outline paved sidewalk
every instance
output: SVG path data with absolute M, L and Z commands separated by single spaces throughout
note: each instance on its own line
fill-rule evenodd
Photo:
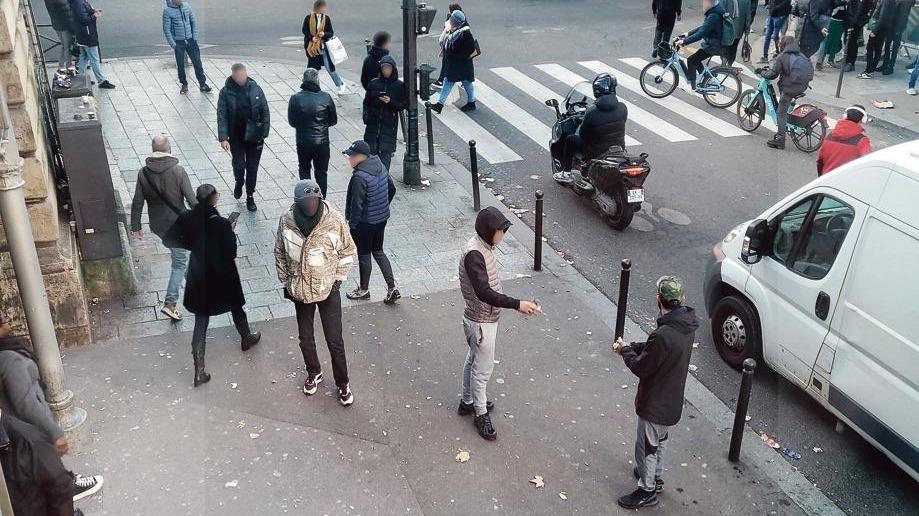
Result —
M 459 249 L 471 233 L 474 214 L 466 186 L 469 171 L 439 152 L 436 167 L 423 167 L 431 186 L 413 189 L 400 184 L 387 237 L 388 249 L 407 297 L 396 308 L 369 302 L 346 307 L 343 319 L 356 405 L 345 411 L 332 398 L 331 377 L 319 395 L 309 400 L 299 392 L 304 375 L 290 304 L 280 298 L 271 251 L 277 217 L 285 208 L 297 173 L 292 131 L 286 127 L 286 98 L 297 88 L 301 65 L 250 61 L 250 72 L 266 91 L 275 121 L 260 171 L 259 212 L 240 218 L 241 265 L 251 318 L 264 336 L 262 344 L 243 356 L 225 316 L 209 330 L 208 365 L 215 379 L 200 389 L 191 388 L 190 321 L 174 325 L 157 315 L 169 258 L 153 236 L 133 244 L 134 259 L 145 293 L 94 307 L 95 345 L 66 352 L 67 383 L 90 413 L 95 441 L 88 451 L 67 461 L 77 471 L 99 471 L 108 478 L 103 494 L 81 503 L 89 514 L 486 514 L 584 514 L 621 513 L 614 498 L 634 488 L 631 474 L 635 418 L 632 403 L 637 381 L 609 349 L 615 306 L 548 247 L 542 273 L 531 272 L 533 233 L 520 221 L 499 249 L 508 292 L 539 299 L 547 315 L 526 321 L 509 312 L 503 320 L 496 369 L 489 392 L 497 401 L 498 443 L 485 442 L 455 412 L 464 346 L 459 321 L 461 302 L 455 275 Z M 683 419 L 673 431 L 665 475 L 667 486 L 656 514 L 841 514 L 834 504 L 747 429 L 741 462 L 733 466 L 725 460 L 732 413 L 690 374 Z M 196 182 L 213 181 L 225 195 L 224 212 L 239 208 L 228 194 L 233 181 L 228 156 L 219 149 L 213 132 L 216 95 L 179 96 L 168 61 L 152 59 L 109 63 L 120 89 L 100 94 L 99 102 L 116 188 L 128 206 L 136 174 L 153 134 L 166 131 L 175 138 L 175 151 Z M 333 131 L 332 203 L 341 204 L 348 171 L 336 152 L 361 135 L 358 95 L 338 98 L 341 122 Z M 232 61 L 212 58 L 204 62 L 210 76 L 221 77 Z M 482 204 L 506 208 L 485 187 Z M 626 337 L 644 339 L 641 329 L 629 320 Z M 460 465 L 453 459 L 460 449 L 471 453 L 471 461 Z M 633 292 L 633 302 L 651 302 L 646 292 Z M 538 490 L 529 482 L 537 474 L 547 482 Z M 381 283 L 373 284 L 379 300 Z

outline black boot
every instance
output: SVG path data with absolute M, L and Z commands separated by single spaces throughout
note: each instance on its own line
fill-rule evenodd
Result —
M 194 379 L 194 388 L 210 381 L 211 377 L 209 373 L 205 372 L 205 359 L 204 361 L 205 351 L 204 345 L 202 342 L 199 349 L 193 349 L 193 357 L 195 374 Z
M 261 336 L 260 332 L 254 332 L 242 337 L 241 342 L 241 347 L 242 351 L 247 351 L 254 346 L 259 343 Z
M 246 204 L 247 206 L 247 210 L 251 212 L 257 211 L 257 206 L 253 196 L 249 195 L 248 197 L 247 195 L 247 200 Z
M 771 148 L 776 149 L 783 150 L 785 147 L 785 138 L 774 137 L 773 139 L 767 140 L 766 145 Z
M 261 336 L 260 332 L 252 332 L 244 311 L 240 310 L 233 318 L 234 325 L 241 338 L 241 347 L 242 351 L 247 351 L 254 346 L 259 343 Z

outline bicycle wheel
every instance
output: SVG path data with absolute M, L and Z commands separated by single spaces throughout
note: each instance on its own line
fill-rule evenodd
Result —
M 759 91 L 752 89 L 748 89 L 742 93 L 736 109 L 739 126 L 745 131 L 752 132 L 756 130 L 761 124 L 765 116 L 765 106 L 762 95 Z
M 800 132 L 796 131 L 792 131 L 791 136 L 796 147 L 802 151 L 810 153 L 815 151 L 820 148 L 828 130 L 828 125 L 824 120 L 817 118 L 811 125 Z M 809 106 L 813 109 L 817 109 L 815 106 Z
M 703 95 L 707 103 L 714 107 L 721 108 L 725 108 L 729 107 L 735 103 L 741 95 L 742 87 L 741 81 L 738 75 L 732 68 L 726 67 L 720 67 L 710 70 L 715 79 L 707 78 L 706 85 L 718 84 L 721 88 L 721 92 L 710 92 Z
M 645 94 L 653 98 L 664 98 L 671 94 L 676 88 L 678 84 L 678 75 L 673 66 L 669 62 L 652 62 L 645 66 L 641 71 L 640 82 L 641 87 Z

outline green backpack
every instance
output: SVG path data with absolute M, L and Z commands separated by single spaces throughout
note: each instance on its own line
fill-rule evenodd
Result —
M 735 25 L 736 16 L 739 8 L 737 0 L 733 0 L 733 5 L 734 9 L 732 14 L 727 12 L 723 15 L 722 24 L 722 29 L 721 44 L 725 47 L 729 47 L 733 45 L 737 35 L 737 31 Z

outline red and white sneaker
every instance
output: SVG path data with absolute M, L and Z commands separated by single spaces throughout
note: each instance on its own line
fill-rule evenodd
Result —
M 308 396 L 314 395 L 318 389 L 318 384 L 323 381 L 323 376 L 321 371 L 317 375 L 313 376 L 309 375 L 303 387 L 303 393 Z
M 338 396 L 341 404 L 346 407 L 351 405 L 354 401 L 354 397 L 351 391 L 349 386 L 345 386 L 344 389 L 340 388 Z

